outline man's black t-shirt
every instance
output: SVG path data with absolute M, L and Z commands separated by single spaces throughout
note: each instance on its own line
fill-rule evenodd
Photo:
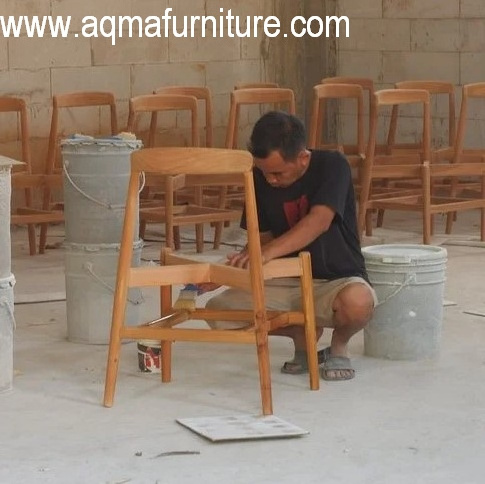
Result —
M 367 280 L 367 276 L 364 259 L 361 252 L 357 228 L 355 202 L 350 167 L 342 154 L 336 151 L 312 151 L 309 166 L 304 175 L 288 187 L 283 188 L 273 187 L 268 183 L 259 169 L 253 169 L 260 232 L 270 232 L 275 238 L 286 232 L 305 216 L 314 205 L 325 205 L 335 210 L 335 216 L 328 230 L 303 249 L 311 253 L 313 277 L 317 279 L 334 279 L 353 276 L 360 276 Z M 240 225 L 245 228 L 245 215 Z

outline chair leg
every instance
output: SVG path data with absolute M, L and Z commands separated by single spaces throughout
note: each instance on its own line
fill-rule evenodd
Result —
M 145 220 L 140 220 L 139 225 L 139 235 L 140 239 L 144 239 L 145 237 L 146 228 L 147 224 Z
M 29 251 L 30 255 L 36 255 L 36 235 L 35 224 L 28 224 L 28 233 L 29 247 Z M 26 207 L 33 207 L 33 196 L 31 188 L 25 188 L 25 195 Z
M 167 383 L 171 381 L 171 367 L 172 345 L 172 341 L 161 341 L 161 379 L 163 383 Z
M 384 215 L 385 211 L 383 209 L 379 209 L 378 212 L 377 216 L 377 220 L 376 227 L 380 228 L 381 227 L 382 227 L 384 219 Z
M 268 335 L 266 331 L 256 330 L 256 340 L 260 381 L 262 407 L 263 415 L 273 415 L 272 397 L 270 371 L 270 365 L 268 341 Z
M 122 324 L 122 320 L 118 317 L 116 321 L 114 319 L 110 339 L 106 375 L 106 379 L 104 397 L 104 407 L 112 407 L 113 403 L 120 356 L 121 346 L 121 339 L 119 330 Z
M 28 227 L 28 232 L 29 248 L 29 252 L 31 256 L 36 254 L 36 236 L 35 225 L 33 224 L 29 224 Z
M 44 254 L 45 252 L 46 244 L 47 240 L 47 236 L 48 224 L 44 222 L 41 226 L 39 240 L 39 254 Z
M 447 217 L 445 233 L 449 235 L 450 234 L 452 233 L 452 228 L 454 217 L 455 212 L 449 212 L 447 215 Z
M 481 208 L 481 229 L 480 231 L 481 241 L 485 241 L 485 208 Z
M 195 228 L 196 232 L 196 252 L 198 253 L 202 253 L 204 249 L 204 225 L 202 224 L 196 224 Z
M 218 249 L 220 248 L 220 243 L 221 243 L 223 227 L 224 223 L 222 222 L 217 222 L 219 223 L 215 223 L 214 235 L 213 248 L 217 250 Z
M 372 236 L 373 231 L 372 222 L 372 211 L 368 209 L 365 215 L 365 230 L 366 236 Z

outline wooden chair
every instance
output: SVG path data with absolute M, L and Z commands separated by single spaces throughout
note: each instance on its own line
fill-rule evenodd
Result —
M 25 101 L 19 98 L 9 97 L 0 97 L 0 113 L 11 113 L 18 117 L 21 148 L 21 154 L 20 158 L 23 163 L 20 167 L 13 167 L 12 170 L 11 180 L 12 188 L 24 191 L 25 206 L 18 207 L 15 212 L 11 216 L 11 224 L 26 224 L 28 229 L 29 251 L 30 255 L 35 255 L 37 251 L 36 246 L 36 239 L 35 224 L 43 222 L 60 222 L 63 220 L 62 213 L 35 208 L 34 199 L 34 192 L 37 190 L 42 190 L 47 186 L 61 186 L 62 180 L 58 177 L 47 177 L 32 174 L 30 140 L 29 120 Z
M 312 114 L 309 135 L 309 140 L 308 144 L 310 148 L 319 149 L 335 149 L 340 151 L 345 154 L 350 165 L 357 171 L 355 183 L 358 184 L 360 178 L 360 174 L 365 156 L 366 142 L 364 136 L 364 111 L 363 90 L 358 84 L 335 84 L 327 83 L 314 86 L 313 91 L 314 92 Z M 355 102 L 357 108 L 356 123 L 356 142 L 352 144 L 329 143 L 322 139 L 325 126 L 327 102 L 332 99 L 339 100 L 347 99 Z
M 156 89 L 153 94 L 165 94 L 186 95 L 195 97 L 196 99 L 204 104 L 205 120 L 205 144 L 202 146 L 209 147 L 213 147 L 213 119 L 212 121 L 213 106 L 211 93 L 209 87 L 199 86 L 165 86 Z M 198 146 L 201 146 L 200 142 Z
M 57 165 L 59 154 L 59 140 L 60 136 L 59 119 L 61 109 L 69 109 L 71 113 L 73 109 L 78 108 L 101 107 L 108 107 L 110 111 L 110 135 L 116 135 L 118 131 L 116 106 L 114 94 L 109 92 L 87 91 L 79 91 L 54 95 L 48 149 L 45 170 L 45 174 L 50 175 L 61 170 Z M 40 253 L 44 253 L 47 236 L 47 225 L 43 224 L 41 228 L 39 248 Z M 46 210 L 50 209 L 52 193 L 50 188 L 46 187 L 44 195 L 43 209 Z
M 263 87 L 265 88 L 239 89 L 234 90 L 231 94 L 229 118 L 227 127 L 226 144 L 226 148 L 233 149 L 237 148 L 240 111 L 241 106 L 246 105 L 272 105 L 273 107 L 282 105 L 286 106 L 287 110 L 290 114 L 295 114 L 295 98 L 292 90 L 285 88 L 277 88 Z
M 196 232 L 196 246 L 198 252 L 203 252 L 204 244 L 204 223 L 215 223 L 214 249 L 218 249 L 222 238 L 223 222 L 236 220 L 240 219 L 240 211 L 216 207 L 203 206 L 203 185 L 191 185 L 193 195 L 188 202 L 178 206 L 177 201 L 182 198 L 176 194 L 184 190 L 186 195 L 187 190 L 190 186 L 186 184 L 183 178 L 179 181 L 169 178 L 165 179 L 146 177 L 146 187 L 153 191 L 162 188 L 164 202 L 160 201 L 154 206 L 140 207 L 140 236 L 143 237 L 145 229 L 147 223 L 164 223 L 167 247 L 180 249 L 180 238 L 178 227 L 185 225 L 195 224 Z M 127 130 L 137 132 L 137 120 L 142 113 L 152 113 L 148 143 L 148 147 L 153 147 L 155 138 L 157 117 L 152 115 L 164 111 L 183 110 L 191 112 L 191 144 L 195 147 L 199 145 L 198 114 L 197 99 L 193 96 L 174 94 L 154 94 L 135 97 L 130 100 L 130 112 Z M 184 202 L 188 201 L 185 195 Z
M 364 168 L 362 174 L 362 185 L 359 200 L 359 227 L 362 231 L 365 225 L 367 235 L 372 235 L 372 227 L 370 218 L 371 210 L 377 208 L 381 210 L 385 208 L 378 201 L 399 196 L 410 197 L 410 200 L 415 200 L 413 193 L 397 193 L 392 190 L 388 193 L 372 193 L 374 180 L 388 180 L 392 177 L 382 176 L 384 171 L 377 168 L 381 165 L 420 164 L 430 160 L 431 153 L 430 144 L 430 97 L 428 92 L 424 90 L 398 89 L 377 91 L 374 95 L 374 107 Z M 377 128 L 380 111 L 387 106 L 393 107 L 397 105 L 417 105 L 422 107 L 423 112 L 422 135 L 421 150 L 410 153 L 395 153 L 391 150 L 386 154 L 376 154 L 376 146 Z M 392 133 L 390 128 L 388 134 L 388 140 Z
M 262 108 L 270 106 L 274 109 L 285 109 L 291 114 L 295 114 L 295 98 L 292 90 L 285 88 L 259 87 L 261 88 L 242 88 L 234 90 L 231 94 L 230 103 L 230 109 L 226 135 L 226 148 L 231 149 L 236 149 L 238 144 L 239 121 L 241 110 L 241 106 L 258 106 Z M 219 201 L 219 207 L 232 206 L 230 205 L 240 206 L 243 202 L 243 195 L 240 189 L 236 188 L 230 191 L 226 188 L 222 190 Z
M 394 86 L 398 89 L 422 89 L 428 91 L 430 95 L 430 101 L 434 98 L 441 96 L 446 96 L 448 103 L 448 140 L 447 145 L 443 146 L 439 145 L 432 148 L 431 155 L 431 162 L 449 159 L 453 156 L 456 132 L 455 97 L 454 85 L 452 83 L 443 81 L 425 81 L 407 81 L 397 82 Z M 420 146 L 416 143 L 406 144 L 400 144 L 396 143 L 396 131 L 398 112 L 398 108 L 394 106 L 391 116 L 390 130 L 391 134 L 390 141 L 393 149 L 419 150 Z
M 391 180 L 395 180 L 407 177 L 419 178 L 421 182 L 421 191 L 413 195 L 370 199 L 361 206 L 361 210 L 379 209 L 421 212 L 422 218 L 423 244 L 431 244 L 433 231 L 433 215 L 438 214 L 452 214 L 458 211 L 480 209 L 481 213 L 480 234 L 481 241 L 485 241 L 485 163 L 469 163 L 449 164 L 431 163 L 427 161 L 421 164 L 397 165 L 385 165 L 375 166 L 373 175 Z M 433 179 L 440 179 L 444 177 L 458 180 L 477 175 L 481 180 L 480 198 L 473 197 L 441 196 L 433 196 L 432 191 Z
M 113 403 L 122 339 L 152 339 L 161 341 L 162 368 L 161 374 L 162 382 L 169 382 L 171 378 L 171 346 L 174 341 L 237 343 L 255 344 L 257 352 L 263 415 L 269 415 L 273 413 L 268 339 L 269 331 L 291 324 L 302 325 L 305 329 L 311 389 L 317 390 L 319 385 L 315 330 L 315 321 L 310 257 L 308 253 L 301 253 L 299 257 L 273 260 L 263 266 L 262 261 L 252 170 L 252 156 L 246 151 L 200 148 L 156 148 L 141 150 L 132 154 L 132 164 L 114 300 L 104 399 L 104 406 L 111 407 Z M 203 184 L 220 178 L 222 183 L 234 183 L 245 187 L 249 260 L 249 270 L 222 265 L 193 261 L 179 257 L 166 250 L 162 251 L 161 266 L 130 267 L 137 208 L 140 173 L 150 173 L 170 177 L 183 175 L 194 178 L 200 177 Z M 199 309 L 174 311 L 171 300 L 172 284 L 209 282 L 232 286 L 249 291 L 253 297 L 253 310 L 221 310 Z M 161 318 L 136 327 L 127 327 L 123 324 L 128 287 L 160 286 Z M 303 306 L 301 311 L 293 312 L 266 311 L 263 280 L 289 276 L 301 279 Z M 222 330 L 179 328 L 179 324 L 190 319 L 244 321 L 249 323 L 248 328 L 235 330 Z
M 336 77 L 329 77 L 321 79 L 320 84 L 350 84 L 360 86 L 364 94 L 367 93 L 368 103 L 368 136 L 370 132 L 371 117 L 372 118 L 375 105 L 374 104 L 374 95 L 375 89 L 373 80 L 369 78 L 334 76 Z M 366 146 L 367 144 L 368 137 L 366 140 Z

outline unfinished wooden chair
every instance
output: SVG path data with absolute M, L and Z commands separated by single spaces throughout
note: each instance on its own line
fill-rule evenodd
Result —
M 202 102 L 205 115 L 205 143 L 203 144 L 199 142 L 198 146 L 213 147 L 213 120 L 212 116 L 213 110 L 213 106 L 211 92 L 209 88 L 204 86 L 164 86 L 154 90 L 154 94 L 165 94 L 186 95 L 195 97 L 201 104 Z
M 236 149 L 238 145 L 239 123 L 242 106 L 257 106 L 263 109 L 269 107 L 272 109 L 283 109 L 291 114 L 295 114 L 295 99 L 293 91 L 291 89 L 275 87 L 262 87 L 258 88 L 242 88 L 234 90 L 231 94 L 230 101 L 230 108 L 226 136 L 226 148 L 232 149 Z M 232 206 L 230 205 L 240 206 L 243 202 L 243 196 L 240 189 L 236 188 L 231 190 L 223 189 L 219 201 L 219 207 Z
M 279 327 L 290 325 L 302 325 L 305 329 L 311 389 L 316 390 L 319 385 L 315 330 L 315 321 L 310 257 L 308 253 L 301 253 L 298 257 L 273 260 L 263 266 L 262 261 L 252 170 L 252 157 L 247 151 L 201 148 L 156 148 L 137 151 L 132 154 L 132 170 L 130 179 L 114 300 L 104 399 L 104 405 L 110 408 L 113 404 L 122 339 L 149 339 L 161 341 L 162 368 L 161 373 L 162 382 L 169 382 L 171 378 L 171 358 L 172 342 L 179 341 L 252 344 L 256 346 L 260 379 L 262 411 L 265 416 L 273 413 L 268 338 L 269 332 Z M 201 178 L 200 183 L 215 182 L 232 183 L 244 186 L 245 195 L 249 261 L 249 268 L 245 269 L 190 260 L 178 256 L 165 249 L 161 255 L 161 266 L 130 267 L 133 247 L 133 231 L 136 223 L 139 180 L 142 173 L 174 177 L 182 175 L 192 178 Z M 199 308 L 192 310 L 173 310 L 171 298 L 173 285 L 208 282 L 236 287 L 251 292 L 253 300 L 253 310 L 214 310 Z M 125 309 L 128 287 L 160 286 L 161 318 L 136 327 L 124 326 Z M 289 312 L 267 311 L 265 305 L 264 280 L 281 277 L 299 277 L 301 282 L 303 304 L 301 311 Z M 224 320 L 248 322 L 248 328 L 233 330 L 193 329 L 177 325 L 190 319 L 205 320 Z
M 63 220 L 62 213 L 56 211 L 44 210 L 35 207 L 34 196 L 35 191 L 39 197 L 46 186 L 61 186 L 62 182 L 59 177 L 48 177 L 32 174 L 32 165 L 30 143 L 30 139 L 29 118 L 27 112 L 27 107 L 25 101 L 19 98 L 11 97 L 0 97 L 0 113 L 10 113 L 18 118 L 16 124 L 18 124 L 21 147 L 21 156 L 17 157 L 24 165 L 12 167 L 11 183 L 14 190 L 23 190 L 25 205 L 18 207 L 11 216 L 11 224 L 18 225 L 22 225 L 26 224 L 28 229 L 29 251 L 30 255 L 35 255 L 37 251 L 36 244 L 36 237 L 35 224 L 43 222 L 43 223 L 60 222 Z
M 165 223 L 165 235 L 167 247 L 180 249 L 180 238 L 178 227 L 195 224 L 196 234 L 196 247 L 198 252 L 203 252 L 204 246 L 204 223 L 210 223 L 221 222 L 215 224 L 213 248 L 218 249 L 222 238 L 223 222 L 228 221 L 238 220 L 240 216 L 240 211 L 216 207 L 205 206 L 203 202 L 203 185 L 187 185 L 182 177 L 181 183 L 171 178 L 163 179 L 147 176 L 145 185 L 149 190 L 154 191 L 162 189 L 163 197 L 157 204 L 140 208 L 140 237 L 144 236 L 146 224 L 151 223 Z M 130 112 L 127 130 L 137 133 L 137 123 L 139 116 L 143 113 L 155 114 L 165 111 L 189 111 L 191 115 L 191 136 L 190 143 L 196 148 L 199 143 L 198 116 L 198 107 L 197 100 L 194 96 L 175 94 L 154 94 L 138 96 L 130 100 Z M 157 117 L 151 116 L 148 144 L 148 147 L 153 147 L 155 138 Z M 187 197 L 178 196 L 177 192 L 187 192 L 187 188 L 192 188 L 193 197 L 187 203 Z M 183 198 L 183 205 L 178 203 Z M 174 186 L 166 186 L 173 182 Z
M 257 105 L 261 106 L 268 105 L 273 107 L 278 106 L 284 106 L 287 111 L 291 114 L 295 114 L 295 98 L 292 90 L 285 88 L 275 88 L 265 87 L 263 88 L 242 88 L 234 90 L 231 94 L 230 103 L 230 109 L 227 127 L 226 142 L 226 148 L 233 149 L 237 149 L 238 139 L 239 123 L 241 106 Z
M 421 164 L 393 165 L 383 165 L 375 166 L 373 175 L 387 179 L 394 180 L 409 177 L 420 179 L 421 183 L 420 191 L 412 195 L 398 196 L 383 198 L 371 198 L 363 206 L 362 210 L 380 209 L 417 212 L 421 213 L 422 220 L 423 244 L 432 244 L 433 226 L 433 215 L 438 214 L 452 214 L 460 211 L 480 209 L 480 240 L 485 242 L 485 163 L 461 163 L 457 164 L 441 163 L 431 163 L 426 161 Z M 480 197 L 446 196 L 434 196 L 432 188 L 433 180 L 445 178 L 459 180 L 470 176 L 480 177 Z
M 398 89 L 422 89 L 428 91 L 430 95 L 430 103 L 435 99 L 437 103 L 440 97 L 447 97 L 448 137 L 446 145 L 440 143 L 432 147 L 431 154 L 431 162 L 437 161 L 450 160 L 453 155 L 456 133 L 455 96 L 454 85 L 450 82 L 443 81 L 425 80 L 411 81 L 396 82 L 395 87 Z M 394 106 L 391 116 L 390 130 L 391 134 L 389 141 L 394 149 L 407 150 L 420 150 L 419 143 L 396 143 L 396 130 L 398 114 L 398 108 Z M 433 116 L 433 111 L 430 115 Z
M 370 130 L 371 119 L 373 115 L 374 105 L 374 94 L 375 90 L 374 81 L 369 78 L 352 77 L 338 76 L 328 77 L 321 79 L 320 84 L 350 84 L 360 86 L 363 91 L 364 96 L 366 94 L 368 99 L 367 104 L 367 121 L 368 131 L 365 143 L 367 146 L 368 137 Z
M 60 138 L 66 134 L 62 132 L 60 125 L 60 114 L 61 110 L 68 110 L 71 115 L 74 109 L 81 108 L 105 107 L 109 108 L 110 116 L 110 130 L 109 135 L 116 135 L 118 131 L 116 104 L 114 94 L 110 92 L 88 91 L 81 91 L 53 95 L 53 102 L 48 149 L 45 167 L 45 174 L 48 175 L 61 171 L 59 164 L 59 144 Z M 41 228 L 39 250 L 42 254 L 44 252 L 47 238 L 47 225 L 43 224 Z M 46 188 L 44 193 L 43 210 L 49 210 L 51 207 L 52 192 L 50 188 Z M 99 122 L 96 120 L 96 125 L 91 132 L 82 134 L 98 134 L 99 126 Z
M 337 84 L 325 83 L 313 87 L 313 102 L 308 144 L 309 148 L 318 149 L 329 149 L 338 150 L 345 154 L 348 161 L 352 168 L 356 171 L 355 182 L 358 184 L 365 155 L 366 144 L 364 130 L 365 117 L 364 112 L 363 90 L 360 85 L 354 84 Z M 355 103 L 356 107 L 355 126 L 356 139 L 354 144 L 350 144 L 338 143 L 342 140 L 337 140 L 337 143 L 330 143 L 325 140 L 323 135 L 325 127 L 328 100 L 343 100 L 349 100 Z
M 430 141 L 430 94 L 424 90 L 398 89 L 376 91 L 374 95 L 374 109 L 372 118 L 364 168 L 362 174 L 362 185 L 359 200 L 359 210 L 358 221 L 360 230 L 363 230 L 365 225 L 367 235 L 372 235 L 372 226 L 370 218 L 372 209 L 385 209 L 378 201 L 399 196 L 415 200 L 413 192 L 409 193 L 404 192 L 398 193 L 392 189 L 387 193 L 373 193 L 375 185 L 373 181 L 377 179 L 385 181 L 392 177 L 383 176 L 386 172 L 377 168 L 381 165 L 421 164 L 425 161 L 430 161 L 431 154 Z M 403 153 L 396 153 L 391 150 L 386 154 L 376 154 L 376 141 L 379 116 L 385 114 L 382 108 L 406 105 L 414 105 L 422 108 L 422 137 L 419 150 Z M 390 127 L 388 134 L 388 139 L 392 135 Z M 401 177 L 405 179 L 410 177 Z

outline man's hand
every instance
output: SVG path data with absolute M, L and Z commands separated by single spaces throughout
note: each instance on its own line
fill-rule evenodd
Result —
M 227 258 L 228 260 L 226 264 L 235 267 L 247 269 L 249 265 L 249 254 L 247 249 L 244 250 L 227 254 Z M 263 264 L 269 260 L 269 258 L 265 257 L 264 248 L 262 250 L 262 262 Z
M 221 286 L 222 285 L 211 282 L 208 282 L 204 283 L 197 283 L 198 295 L 206 294 L 205 293 L 213 291 L 221 287 Z

